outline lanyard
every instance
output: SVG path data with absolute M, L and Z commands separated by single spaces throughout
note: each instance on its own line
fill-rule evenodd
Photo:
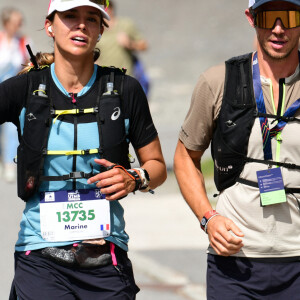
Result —
M 259 113 L 266 114 L 266 110 L 265 106 L 263 93 L 261 84 L 259 66 L 257 56 L 257 51 L 254 55 L 253 60 L 253 79 L 254 93 L 256 101 L 257 107 Z M 265 160 L 271 160 L 272 158 L 271 141 L 269 123 L 267 118 L 265 117 L 259 117 L 261 128 L 263 145 L 264 157 Z
M 284 108 L 284 102 L 282 106 L 281 117 L 278 117 L 279 121 L 275 127 L 273 127 L 270 131 L 268 119 L 265 117 L 259 117 L 261 126 L 262 138 L 263 143 L 264 159 L 268 160 L 272 159 L 271 142 L 271 138 L 281 134 L 281 132 L 286 125 L 289 120 L 293 117 L 296 112 L 300 107 L 300 97 L 288 108 L 284 114 L 282 113 Z M 260 79 L 260 75 L 259 66 L 257 58 L 257 51 L 253 58 L 253 79 L 254 91 L 257 107 L 259 113 L 266 114 L 266 110 L 265 105 L 261 83 Z M 300 59 L 300 53 L 299 55 L 299 61 Z

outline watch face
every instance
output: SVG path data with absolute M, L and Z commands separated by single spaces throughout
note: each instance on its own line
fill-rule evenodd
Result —
M 206 222 L 206 219 L 204 218 L 202 218 L 201 223 L 202 226 L 205 226 Z

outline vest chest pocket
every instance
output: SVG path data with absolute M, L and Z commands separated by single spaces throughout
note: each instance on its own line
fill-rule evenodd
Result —
M 120 95 L 106 95 L 101 97 L 99 110 L 100 114 L 100 128 L 102 136 L 102 143 L 105 148 L 111 148 L 122 143 L 125 139 L 125 134 L 124 115 L 122 109 Z
M 18 149 L 17 157 L 18 165 L 17 163 L 18 173 L 18 196 L 26 201 L 37 191 L 39 184 L 39 179 L 42 157 L 43 159 L 43 153 L 42 149 L 46 147 L 47 143 L 49 128 L 50 106 L 48 98 L 39 96 L 32 95 L 26 107 L 24 130 Z
M 100 147 L 102 150 L 102 157 L 114 163 L 120 164 L 126 168 L 130 168 L 130 165 L 128 157 L 128 144 L 126 140 L 126 134 L 124 121 L 125 117 L 124 113 L 122 110 L 122 100 L 118 94 L 114 94 L 112 95 L 105 95 L 100 98 L 99 110 L 100 116 Z
M 33 150 L 38 151 L 42 150 L 46 141 L 47 141 L 49 125 L 50 109 L 49 99 L 45 97 L 37 96 L 33 95 L 30 99 L 29 103 L 27 104 L 25 118 L 23 138 L 22 138 L 27 147 Z

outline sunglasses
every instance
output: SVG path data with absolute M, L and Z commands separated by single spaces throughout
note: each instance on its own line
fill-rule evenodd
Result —
M 300 26 L 300 11 L 294 11 L 289 10 L 285 11 L 261 11 L 254 14 L 254 23 L 256 27 L 264 29 L 273 29 L 278 18 L 279 19 L 280 19 L 284 27 L 287 29 L 295 28 Z

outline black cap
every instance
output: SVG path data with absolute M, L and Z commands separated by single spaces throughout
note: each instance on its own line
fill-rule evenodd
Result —
M 275 0 L 249 0 L 249 7 L 252 7 L 252 9 L 255 9 L 264 4 L 269 2 L 273 2 Z M 300 0 L 276 0 L 279 2 L 286 2 L 294 4 L 298 6 L 300 6 Z

